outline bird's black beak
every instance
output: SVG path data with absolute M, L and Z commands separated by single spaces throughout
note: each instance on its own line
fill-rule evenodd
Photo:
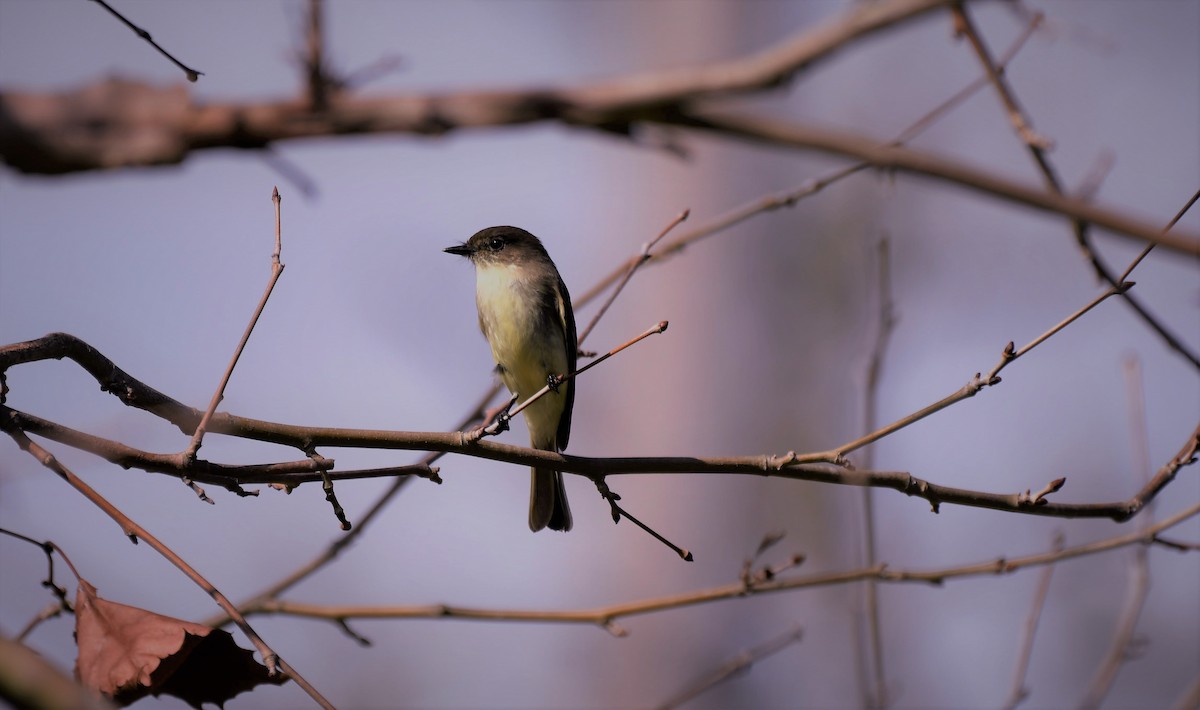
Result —
M 443 251 L 447 253 L 468 257 L 474 254 L 475 250 L 464 243 L 464 244 L 457 245 L 445 248 Z

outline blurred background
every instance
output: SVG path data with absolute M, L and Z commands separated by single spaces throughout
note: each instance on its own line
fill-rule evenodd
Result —
M 471 268 L 440 250 L 491 224 L 517 224 L 542 237 L 572 291 L 580 295 L 690 207 L 689 229 L 763 196 L 791 190 L 846 161 L 708 136 L 677 134 L 689 157 L 588 131 L 539 124 L 428 137 L 384 136 L 279 143 L 275 153 L 317 186 L 308 197 L 260 153 L 231 150 L 196 152 L 180 166 L 33 178 L 0 167 L 0 342 L 8 344 L 63 330 L 86 340 L 135 377 L 192 406 L 205 407 L 267 279 L 273 239 L 272 186 L 283 193 L 284 274 L 227 389 L 225 411 L 294 424 L 414 430 L 450 429 L 491 383 L 490 353 L 476 326 Z M 879 418 L 889 422 L 944 396 L 996 363 L 1006 341 L 1028 342 L 1102 291 L 1063 220 L 910 177 L 863 172 L 787 209 L 753 218 L 638 274 L 586 345 L 603 352 L 664 318 L 671 328 L 580 379 L 570 453 L 581 455 L 740 455 L 828 449 L 862 434 L 865 368 L 876 328 L 877 241 L 888 236 L 897 322 L 879 389 Z M 528 469 L 451 455 L 439 462 L 444 485 L 412 481 L 356 543 L 284 598 L 324 604 L 445 604 L 546 610 L 579 609 L 660 597 L 732 582 L 767 531 L 788 533 L 762 562 L 807 554 L 801 575 L 863 566 L 860 490 L 756 477 L 680 475 L 611 477 L 627 509 L 697 557 L 690 565 L 626 521 L 616 526 L 591 482 L 567 477 L 576 526 L 568 536 L 527 531 Z M 331 623 L 283 617 L 251 617 L 263 638 L 339 707 L 649 707 L 666 700 L 742 651 L 800 624 L 804 640 L 695 700 L 689 707 L 847 707 L 862 703 L 855 651 L 862 590 L 834 585 L 624 618 L 625 639 L 588 625 L 440 620 L 350 622 L 373 645 L 362 647 Z M 1200 378 L 1115 298 L 1006 370 L 1003 384 L 880 442 L 875 466 L 962 488 L 1015 493 L 1066 475 L 1058 501 L 1103 502 L 1127 498 L 1141 486 L 1123 362 L 1141 362 L 1151 470 L 1175 455 L 1200 416 Z M 361 89 L 372 94 L 558 84 L 746 56 L 850 7 L 847 2 L 509 2 L 329 2 L 326 7 L 328 58 L 343 72 L 399 55 L 404 65 Z M 1069 189 L 1077 189 L 1107 156 L 1115 161 L 1095 196 L 1103 203 L 1164 225 L 1200 184 L 1200 4 L 1189 1 L 1033 2 L 1048 18 L 1007 72 Z M 56 444 L 53 453 L 237 601 L 301 566 L 341 534 L 318 485 L 242 499 L 209 486 L 210 507 L 175 479 L 119 468 Z M 994 707 L 1005 702 L 1038 571 L 879 589 L 887 695 L 900 707 Z M 854 45 L 745 110 L 861 132 L 885 142 L 982 73 L 976 58 L 943 13 Z M 104 597 L 190 620 L 213 616 L 212 601 L 145 545 L 134 547 L 106 517 L 6 439 L 0 442 L 0 526 L 59 544 Z M 282 99 L 302 91 L 303 2 L 120 3 L 117 7 L 205 77 L 186 89 L 200 102 Z M 0 0 L 0 87 L 60 92 L 113 75 L 178 85 L 182 74 L 96 5 Z M 1044 551 L 1056 530 L 1072 545 L 1131 532 L 1137 523 L 1046 519 L 945 505 L 937 516 L 923 500 L 876 491 L 878 558 L 897 568 L 932 569 Z M 1111 641 L 1126 597 L 1133 549 L 1058 565 L 1027 674 L 1031 708 L 1079 704 Z M 1164 707 L 1180 697 L 1200 666 L 1200 557 L 1155 547 L 1149 551 L 1151 590 L 1135 631 L 1142 653 L 1122 666 L 1106 707 Z M 9 371 L 10 406 L 151 451 L 180 451 L 188 440 L 158 419 L 121 405 L 71 362 L 43 362 Z M 992 90 L 983 90 L 912 143 L 1034 185 L 1042 184 Z M 1194 351 L 1200 347 L 1200 279 L 1194 261 L 1160 250 L 1138 266 L 1136 292 Z M 0 538 L 0 630 L 11 636 L 49 602 L 40 550 Z M 230 464 L 294 459 L 292 450 L 209 436 L 201 456 Z M 995 55 L 1025 28 L 1025 21 L 1001 3 L 970 6 Z M 74 662 L 71 617 L 42 625 L 27 642 L 66 669 Z M 1154 514 L 1163 518 L 1200 500 L 1200 479 L 1190 467 L 1161 496 Z M 235 697 L 228 708 L 292 708 L 309 701 L 294 684 Z M 390 483 L 365 479 L 336 486 L 353 522 Z M 329 450 L 339 469 L 409 463 L 419 454 Z M 1121 271 L 1141 246 L 1097 232 L 1096 246 Z M 1171 536 L 1196 541 L 1200 522 L 1191 519 Z M 501 440 L 526 443 L 522 423 Z M 171 697 L 141 704 L 184 708 Z M 1196 210 L 1180 226 L 1198 231 Z

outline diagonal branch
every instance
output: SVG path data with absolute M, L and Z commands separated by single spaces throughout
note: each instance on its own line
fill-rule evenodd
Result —
M 1021 139 L 1044 179 L 1047 188 L 1060 196 L 1066 193 L 1047 153 L 1050 143 L 1033 132 L 1032 123 L 1020 105 L 1000 65 L 994 61 L 981 34 L 972 21 L 965 5 L 959 4 L 952 7 L 956 26 L 960 34 L 965 35 L 977 55 L 1008 114 L 1017 134 Z M 1100 279 L 1114 287 L 1123 281 L 1100 255 L 1092 243 L 1088 221 L 1076 217 L 1071 224 L 1077 243 Z M 1126 294 L 1125 300 L 1135 311 L 1170 347 L 1196 367 L 1200 369 L 1200 358 L 1160 321 L 1132 294 Z
M 193 69 L 184 64 L 165 49 L 153 40 L 149 32 L 132 22 L 103 0 L 92 0 L 101 6 L 176 66 L 184 72 L 188 82 L 196 82 L 204 73 Z
M 658 706 L 658 710 L 672 710 L 679 707 L 716 686 L 739 675 L 747 673 L 754 664 L 780 652 L 801 641 L 803 634 L 802 628 L 798 626 L 738 654 L 722 664 L 713 672 L 689 686 Z
M 271 257 L 271 274 L 266 287 L 223 375 L 207 409 L 204 413 L 194 431 L 189 445 L 185 453 L 185 458 L 194 458 L 202 443 L 208 423 L 224 396 L 225 389 L 274 288 L 286 266 L 281 261 L 281 196 L 276 186 L 271 194 L 275 212 L 275 247 Z
M 134 542 L 143 540 L 209 595 L 231 618 L 261 654 L 270 674 L 275 675 L 280 669 L 294 680 L 312 699 L 325 708 L 334 708 L 314 687 L 268 646 L 227 597 L 175 552 L 123 513 L 60 462 L 49 452 L 28 438 L 24 432 L 12 426 L 5 420 L 0 420 L 0 428 L 12 438 L 20 448 L 28 453 L 74 488 L 118 524 L 124 534 Z
M 1029 692 L 1025 685 L 1026 675 L 1031 657 L 1036 633 L 1045 603 L 1056 564 L 1048 564 L 1043 569 L 1038 581 L 1030 611 L 1022 628 L 1019 654 L 1009 695 L 1003 706 L 1008 710 L 1014 709 L 1029 696 Z M 1064 545 L 1064 538 L 1061 532 L 1055 532 L 1052 544 L 1052 551 L 1061 552 Z
M 1178 231 L 1164 234 L 1161 228 L 1148 222 L 1091 202 L 1041 190 L 949 158 L 892 144 L 882 144 L 853 133 L 808 125 L 788 123 L 766 118 L 711 111 L 694 111 L 670 119 L 676 124 L 775 145 L 782 145 L 852 158 L 881 170 L 908 173 L 995 197 L 1040 211 L 1086 221 L 1113 234 L 1155 244 L 1192 257 L 1200 257 L 1200 235 Z

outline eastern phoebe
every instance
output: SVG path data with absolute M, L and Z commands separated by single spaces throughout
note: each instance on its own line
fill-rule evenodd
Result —
M 501 380 L 517 399 L 523 401 L 558 377 L 575 371 L 577 355 L 577 334 L 569 293 L 546 249 L 536 237 L 523 229 L 509 226 L 496 226 L 479 231 L 463 244 L 443 250 L 469 258 L 476 270 L 476 299 L 480 328 L 489 344 Z M 568 444 L 574 396 L 573 380 L 565 380 L 523 411 L 533 448 L 556 452 L 565 449 Z M 567 532 L 573 525 L 560 471 L 536 467 L 532 469 L 529 527 L 534 533 L 546 527 Z

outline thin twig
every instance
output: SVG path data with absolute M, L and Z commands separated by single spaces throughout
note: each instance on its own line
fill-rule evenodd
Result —
M 594 481 L 601 495 L 610 505 L 614 524 L 618 524 L 622 517 L 629 520 L 641 529 L 669 548 L 684 561 L 692 562 L 695 558 L 690 551 L 675 544 L 659 533 L 626 511 L 617 503 L 622 497 L 612 491 L 603 477 L 596 477 Z
M 1116 626 L 1110 646 L 1088 686 L 1087 691 L 1079 707 L 1090 710 L 1099 707 L 1112 685 L 1121 666 L 1136 653 L 1134 634 L 1138 619 L 1148 596 L 1150 581 L 1146 547 L 1140 546 L 1133 551 L 1134 557 L 1130 565 L 1126 600 Z
M 580 333 L 578 337 L 578 343 L 582 344 L 640 267 L 652 258 L 652 250 L 668 233 L 688 218 L 691 210 L 685 209 L 660 231 L 656 238 L 644 245 L 640 253 L 631 261 L 622 278 L 610 295 L 601 305 L 592 319 Z
M 987 86 L 991 79 L 989 74 L 985 73 L 938 106 L 903 132 L 894 144 L 901 145 L 906 143 L 939 119 L 947 112 L 981 89 Z M 1023 31 L 1017 37 L 996 65 L 997 69 L 1002 73 L 1043 23 L 1045 18 L 1042 12 L 1032 12 Z
M 410 475 L 397 478 L 370 506 L 353 529 L 335 538 L 311 559 L 260 591 L 249 600 L 242 603 L 238 608 L 244 608 L 274 599 L 318 571 L 338 557 L 341 551 L 356 541 L 411 479 Z M 457 429 L 465 429 L 473 422 L 481 418 L 488 404 L 500 390 L 501 385 L 497 381 L 480 398 L 458 425 Z M 430 467 L 446 452 L 431 452 L 422 457 L 417 466 Z M 207 625 L 217 627 L 231 622 L 229 615 L 219 615 L 205 621 Z M 440 483 L 436 468 L 432 468 L 435 482 Z
M 51 541 L 39 541 L 9 529 L 0 528 L 1 533 L 23 541 L 39 548 L 46 556 L 48 569 L 46 579 L 41 582 L 42 586 L 50 590 L 56 600 L 42 609 L 14 638 L 21 643 L 42 622 L 58 616 L 63 612 L 74 613 L 74 609 L 67 596 L 67 590 L 55 581 L 54 552 L 58 553 L 77 580 L 81 579 L 78 572 L 69 558 L 57 544 Z
M 329 474 L 329 470 L 332 466 L 332 462 L 314 451 L 309 451 L 309 456 L 318 466 L 326 501 L 330 504 L 342 530 L 347 531 L 351 530 L 352 526 L 336 496 L 333 483 Z
M 254 312 L 210 402 L 209 406 L 197 425 L 191 441 L 185 453 L 185 458 L 193 458 L 199 449 L 208 425 L 217 407 L 223 399 L 225 389 L 236 365 L 271 294 L 285 267 L 280 261 L 281 251 L 281 198 L 276 186 L 271 194 L 275 210 L 275 246 L 271 260 L 272 271 L 266 288 Z
M 184 72 L 189 82 L 196 82 L 204 73 L 193 69 L 185 65 L 153 40 L 149 32 L 133 23 L 103 0 L 92 0 L 105 9 Z
M 1143 243 L 1154 243 L 1188 257 L 1200 257 L 1200 236 L 1189 232 L 1162 233 L 1159 227 L 1116 210 L 1077 198 L 1030 186 L 956 160 L 909 148 L 880 143 L 861 136 L 835 129 L 786 122 L 760 116 L 756 117 L 711 109 L 692 109 L 664 118 L 673 124 L 725 135 L 738 136 L 750 141 L 813 151 L 850 158 L 886 172 L 899 172 L 927 178 L 1051 214 L 1088 222 L 1113 234 Z
M 52 454 L 27 437 L 24 432 L 0 420 L 0 426 L 20 447 L 69 484 L 116 522 L 124 534 L 135 543 L 142 539 L 208 594 L 229 616 L 260 653 L 271 676 L 282 670 L 323 707 L 334 708 L 321 694 L 266 644 L 227 597 L 171 549 L 127 516 L 55 458 Z
M 1172 218 L 1164 228 L 1164 232 L 1171 230 L 1178 222 L 1196 203 L 1200 198 L 1200 188 L 1193 195 L 1180 209 Z M 1139 255 L 1127 268 L 1120 278 L 1121 283 L 1126 280 L 1132 271 L 1153 249 L 1155 245 L 1151 244 L 1146 246 Z
M 959 34 L 966 36 L 987 74 L 1008 114 L 1015 131 L 1027 148 L 1048 189 L 1059 195 L 1066 195 L 1062 183 L 1047 154 L 1051 143 L 1034 132 L 1031 121 L 1020 105 L 1001 66 L 994 62 L 981 34 L 972 21 L 965 4 L 960 3 L 951 7 Z M 1124 282 L 1125 276 L 1117 278 L 1091 242 L 1088 221 L 1076 217 L 1071 223 L 1078 245 L 1100 279 L 1114 287 Z M 1196 367 L 1200 369 L 1200 358 L 1131 294 L 1126 294 L 1126 301 L 1135 311 L 1170 347 Z
M 1152 542 L 1159 545 L 1182 552 L 1196 551 L 1200 549 L 1200 543 L 1184 542 L 1155 535 Z
M 1032 655 L 1034 642 L 1051 581 L 1056 565 L 1048 564 L 1042 570 L 1034 595 L 1029 613 L 1022 628 L 1017 661 L 1009 696 L 1004 706 L 1008 710 L 1015 708 L 1029 696 L 1029 692 L 1025 685 L 1025 680 Z M 1051 547 L 1052 552 L 1062 552 L 1065 539 L 1061 532 L 1056 532 Z
M 505 429 L 502 423 L 514 417 L 553 389 L 557 389 L 562 383 L 575 378 L 615 355 L 650 336 L 664 332 L 670 324 L 667 320 L 660 322 L 623 344 L 594 359 L 574 372 L 558 375 L 553 385 L 547 384 L 524 401 L 507 412 L 505 417 L 500 418 L 490 426 L 475 431 L 472 435 L 478 434 L 473 440 L 477 440 L 479 435 L 494 435 Z
M 934 403 L 895 421 L 862 437 L 846 443 L 830 451 L 829 456 L 838 461 L 846 455 L 959 402 L 973 397 L 985 388 L 997 385 L 1002 381 L 999 374 L 1004 368 L 1071 324 L 1110 297 L 1121 293 L 1133 286 L 1133 282 L 1126 282 L 1118 286 L 1111 287 L 1084 306 L 1046 331 L 1017 351 L 1011 341 L 1003 348 L 1000 361 L 985 376 L 978 372 L 961 388 Z
M 1080 708 L 1091 709 L 1099 707 L 1108 693 L 1122 665 L 1135 654 L 1134 635 L 1139 617 L 1147 599 L 1150 586 L 1150 574 L 1147 545 L 1135 549 L 1129 565 L 1127 598 L 1117 622 L 1109 648 L 1090 682 Z M 1126 385 L 1134 469 L 1138 478 L 1145 484 L 1151 480 L 1151 469 L 1140 361 L 1131 354 L 1123 363 L 1123 373 Z M 1148 503 L 1146 514 L 1139 519 L 1139 527 L 1145 532 L 1153 524 L 1153 505 Z
M 877 287 L 877 306 L 875 342 L 868 360 L 864 391 L 863 431 L 870 432 L 877 428 L 878 395 L 885 357 L 896 320 L 892 296 L 889 241 L 886 236 L 879 241 L 877 249 L 878 270 Z M 871 708 L 886 708 L 889 704 L 883 660 L 883 643 L 876 580 L 866 580 L 864 587 L 864 606 L 869 654 L 869 662 L 865 653 L 859 656 L 860 669 L 870 668 L 870 682 L 861 684 L 865 695 L 863 706 Z M 866 567 L 873 567 L 876 563 L 876 541 L 873 490 L 868 487 L 861 490 L 861 501 L 863 513 L 863 551 Z M 862 451 L 862 467 L 869 469 L 874 467 L 874 446 L 868 445 Z
M 753 595 L 852 583 L 870 578 L 889 583 L 919 583 L 939 585 L 951 579 L 1009 574 L 1025 568 L 1037 567 L 1130 546 L 1151 544 L 1155 536 L 1200 514 L 1200 502 L 1143 530 L 1055 551 L 1050 551 L 1014 558 L 1003 558 L 948 568 L 925 570 L 893 569 L 884 564 L 847 571 L 814 574 L 761 582 L 747 588 L 741 580 L 721 586 L 590 609 L 566 610 L 543 610 L 476 608 L 440 604 L 411 606 L 405 605 L 362 606 L 309 604 L 271 599 L 258 599 L 244 608 L 247 614 L 284 614 L 330 620 L 359 619 L 429 619 L 446 618 L 517 622 L 537 621 L 596 625 L 609 630 L 618 619 Z
M 859 162 L 853 165 L 833 170 L 817 178 L 809 180 L 791 191 L 758 199 L 733 209 L 668 242 L 649 259 L 657 264 L 682 252 L 687 246 L 732 227 L 752 217 L 776 210 L 791 207 L 801 200 L 816 194 L 825 188 L 871 167 L 869 162 Z M 902 146 L 918 136 L 976 92 L 989 85 L 986 74 L 965 87 L 905 128 L 889 145 Z M 575 300 L 576 308 L 596 297 L 642 259 L 639 255 L 613 270 Z M 1006 53 L 1005 63 L 1012 60 L 1041 22 L 1040 15 L 1032 20 Z
M 755 570 L 754 563 L 769 549 L 780 542 L 785 535 L 784 531 L 772 531 L 764 535 L 753 556 L 744 561 L 739 577 L 744 587 L 748 590 L 757 585 L 774 579 L 784 572 L 794 569 L 804 563 L 806 559 L 805 555 L 798 553 L 792 555 L 782 563 L 771 565 L 765 565 Z
M 1127 293 L 1136 283 L 1126 280 L 1154 245 L 1150 244 L 1130 264 L 1122 274 L 1122 280 L 1095 298 L 1089 303 L 1058 323 L 1018 350 L 1014 350 L 1014 343 L 1010 341 L 1003 349 L 1001 359 L 985 377 L 978 372 L 969 382 L 957 391 L 936 402 L 867 435 L 827 452 L 827 460 L 840 461 L 847 454 L 893 433 L 960 401 L 973 397 L 986 387 L 995 386 L 1001 382 L 999 374 L 1004 368 L 1071 324 L 1110 297 Z M 1199 190 L 1163 228 L 1163 235 L 1167 234 L 1200 197 Z
M 706 677 L 700 679 L 657 707 L 661 710 L 671 710 L 680 706 L 720 684 L 730 679 L 748 672 L 754 664 L 780 652 L 801 641 L 803 634 L 802 628 L 798 626 L 752 648 L 745 650 L 723 663 Z

